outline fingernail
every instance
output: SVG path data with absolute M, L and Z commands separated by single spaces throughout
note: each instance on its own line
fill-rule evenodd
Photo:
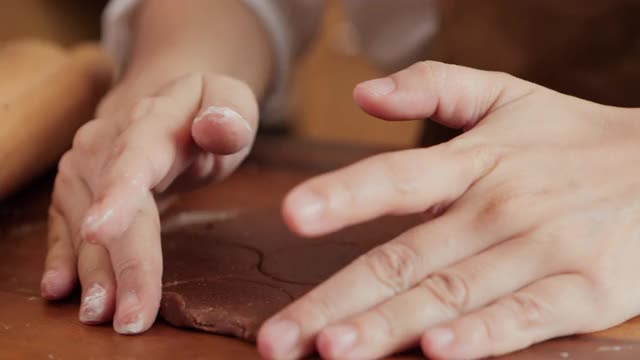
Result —
M 356 343 L 358 335 L 356 330 L 353 326 L 345 325 L 339 325 L 326 328 L 323 332 L 328 339 L 328 345 L 331 358 L 332 357 L 339 357 L 345 355 L 353 348 Z
M 105 289 L 98 284 L 94 284 L 87 292 L 83 299 L 80 311 L 80 321 L 84 323 L 90 323 L 102 320 L 106 306 L 106 297 L 107 293 Z
M 455 336 L 453 331 L 449 329 L 443 328 L 437 328 L 429 331 L 428 336 L 430 340 L 432 345 L 436 348 L 443 348 L 449 346 L 453 341 Z
M 141 333 L 144 329 L 144 322 L 141 314 L 137 314 L 133 316 L 123 324 L 114 328 L 118 333 L 124 335 L 130 335 L 137 334 Z
M 300 191 L 293 194 L 290 201 L 290 205 L 298 218 L 305 222 L 311 222 L 318 219 L 321 216 L 325 209 L 325 204 L 322 198 L 312 192 L 304 190 L 306 191 Z
M 359 85 L 366 89 L 374 95 L 378 97 L 387 95 L 391 93 L 396 89 L 396 85 L 394 80 L 388 77 L 376 79 L 363 82 Z
M 217 122 L 221 123 L 227 121 L 240 123 L 244 126 L 249 130 L 253 131 L 248 123 L 240 114 L 233 110 L 227 107 L 211 106 L 202 112 L 194 119 L 194 123 L 207 119 L 209 121 Z
M 290 357 L 290 354 L 294 349 L 300 337 L 300 330 L 298 326 L 295 322 L 288 320 L 280 320 L 266 326 L 265 330 L 267 341 L 270 345 L 271 351 L 273 352 L 271 355 L 276 358 L 286 358 Z
M 115 329 L 118 333 L 126 335 L 129 334 L 138 334 L 144 330 L 144 320 L 142 316 L 140 301 L 136 293 L 132 291 L 126 294 L 118 305 L 126 315 L 120 318 L 115 325 Z
M 55 286 L 52 279 L 58 276 L 58 272 L 54 270 L 48 270 L 43 274 L 41 282 L 41 295 L 45 298 L 53 297 L 56 296 Z

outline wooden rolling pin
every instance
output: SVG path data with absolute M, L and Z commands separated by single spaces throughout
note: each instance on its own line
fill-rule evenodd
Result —
M 0 200 L 55 164 L 60 157 L 71 145 L 74 133 L 82 124 L 92 119 L 96 106 L 111 84 L 114 70 L 109 59 L 97 45 L 85 44 L 68 50 L 43 42 L 30 40 L 13 43 L 0 47 Z

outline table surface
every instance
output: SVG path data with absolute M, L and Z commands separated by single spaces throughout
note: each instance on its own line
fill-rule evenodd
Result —
M 49 177 L 30 185 L 14 197 L 0 203 L 0 359 L 172 359 L 176 357 L 194 359 L 259 358 L 253 345 L 231 338 L 173 328 L 158 320 L 151 330 L 141 336 L 124 336 L 116 334 L 109 326 L 84 326 L 77 319 L 78 297 L 56 303 L 49 303 L 39 298 L 39 281 L 46 245 L 46 211 L 52 181 Z M 277 210 L 283 195 L 294 185 L 314 174 L 345 165 L 382 150 L 354 146 L 330 144 L 314 144 L 297 141 L 265 138 L 257 143 L 253 154 L 243 167 L 227 181 L 188 194 L 180 195 L 172 206 L 170 212 L 189 210 L 223 210 L 232 208 Z M 640 359 L 640 319 L 634 319 L 618 327 L 600 333 L 559 339 L 536 345 L 526 350 L 503 357 L 509 359 Z M 412 359 L 420 356 L 411 354 L 393 357 L 397 359 Z

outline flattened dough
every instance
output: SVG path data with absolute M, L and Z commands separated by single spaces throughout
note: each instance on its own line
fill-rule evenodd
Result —
M 345 230 L 333 235 L 318 239 L 302 239 L 291 234 L 283 224 L 277 209 L 239 212 L 233 217 L 198 216 L 202 221 L 187 221 L 184 226 L 176 226 L 175 220 L 163 234 L 163 249 L 165 264 L 162 300 L 160 314 L 168 322 L 176 326 L 197 329 L 217 334 L 233 336 L 250 341 L 255 341 L 257 331 L 263 321 L 375 245 L 388 241 L 415 222 L 413 218 L 387 218 Z

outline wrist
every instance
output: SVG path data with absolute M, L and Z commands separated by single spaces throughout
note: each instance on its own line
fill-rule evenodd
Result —
M 271 48 L 271 42 L 260 21 L 253 11 L 240 1 L 234 0 L 193 0 L 189 6 L 171 0 L 143 1 L 133 19 L 133 43 L 127 67 L 124 69 L 122 81 L 128 87 L 135 87 L 157 89 L 157 87 L 184 75 L 195 73 L 208 73 L 224 75 L 247 83 L 257 98 L 261 99 L 269 84 L 274 68 L 273 52 Z
M 208 67 L 183 61 L 179 59 L 172 63 L 170 59 L 156 59 L 152 66 L 136 71 L 128 71 L 116 85 L 105 97 L 99 105 L 97 113 L 99 117 L 110 117 L 124 110 L 131 109 L 143 99 L 156 96 L 165 88 L 191 75 L 207 74 L 208 81 L 219 82 L 229 81 L 230 76 L 223 73 L 210 71 Z M 167 64 L 167 66 L 156 66 L 161 64 Z
M 170 59 L 158 59 L 145 68 L 141 67 L 137 68 L 128 67 L 121 77 L 114 86 L 103 99 L 98 107 L 97 114 L 100 117 L 107 117 L 124 109 L 129 109 L 139 102 L 143 98 L 155 96 L 162 88 L 180 77 L 191 73 L 200 72 L 199 68 L 185 62 L 181 63 L 170 61 Z M 167 65 L 164 69 L 162 65 Z

